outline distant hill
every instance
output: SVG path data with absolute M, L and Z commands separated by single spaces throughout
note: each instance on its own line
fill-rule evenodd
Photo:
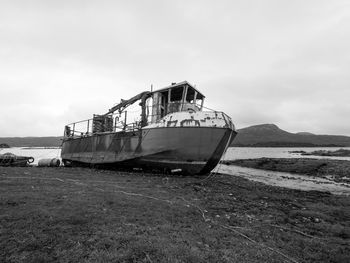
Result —
M 238 146 L 269 147 L 299 147 L 334 146 L 338 146 L 343 147 L 350 146 L 350 137 L 346 136 L 328 135 L 317 135 L 310 133 L 304 132 L 296 133 L 292 133 L 285 131 L 281 129 L 277 126 L 273 124 L 263 124 L 261 125 L 256 125 L 241 129 L 238 129 L 238 134 L 234 141 L 233 140 L 232 146 Z
M 301 135 L 315 135 L 315 134 L 307 132 L 299 132 L 294 134 Z
M 61 138 L 63 137 L 0 137 L 0 144 L 5 144 L 10 146 L 11 147 L 47 147 L 54 146 L 56 147 L 61 145 Z

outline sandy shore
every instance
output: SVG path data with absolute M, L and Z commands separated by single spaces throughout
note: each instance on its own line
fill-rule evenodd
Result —
M 250 181 L 235 175 L 215 175 L 209 179 L 189 177 L 166 177 L 158 175 L 73 168 L 0 168 L 0 262 L 7 262 L 144 262 L 349 262 L 350 214 L 350 199 L 345 196 L 339 196 L 317 191 L 302 191 L 272 186 Z

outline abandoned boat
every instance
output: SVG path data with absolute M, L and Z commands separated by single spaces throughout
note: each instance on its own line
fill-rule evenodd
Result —
M 218 163 L 220 159 L 236 135 L 235 127 L 230 117 L 221 111 L 205 110 L 203 105 L 205 96 L 198 91 L 194 86 L 185 81 L 180 83 L 175 83 L 160 90 L 143 92 L 128 100 L 123 100 L 103 115 L 93 115 L 92 119 L 76 122 L 65 126 L 61 155 L 64 165 L 99 167 L 151 169 L 166 171 L 179 171 L 184 174 L 208 174 Z M 135 107 L 139 108 L 139 111 L 135 111 Z

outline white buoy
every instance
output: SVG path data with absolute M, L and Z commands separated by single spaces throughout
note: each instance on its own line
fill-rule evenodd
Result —
M 60 160 L 56 158 L 52 158 L 50 159 L 40 159 L 38 162 L 38 166 L 41 167 L 59 167 L 60 165 Z

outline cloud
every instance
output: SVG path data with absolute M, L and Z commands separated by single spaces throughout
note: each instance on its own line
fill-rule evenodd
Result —
M 347 121 L 350 111 L 348 104 L 350 78 L 348 72 L 350 65 L 350 4 L 346 1 L 252 1 L 153 1 L 2 1 L 0 5 L 0 71 L 1 111 L 7 114 L 0 118 L 1 136 L 27 136 L 60 135 L 65 123 L 88 118 L 94 113 L 103 113 L 122 98 L 128 98 L 151 87 L 160 88 L 173 82 L 187 80 L 196 85 L 207 97 L 207 106 L 227 112 L 239 127 L 262 123 L 274 123 L 287 130 L 320 133 L 350 134 L 350 125 Z

